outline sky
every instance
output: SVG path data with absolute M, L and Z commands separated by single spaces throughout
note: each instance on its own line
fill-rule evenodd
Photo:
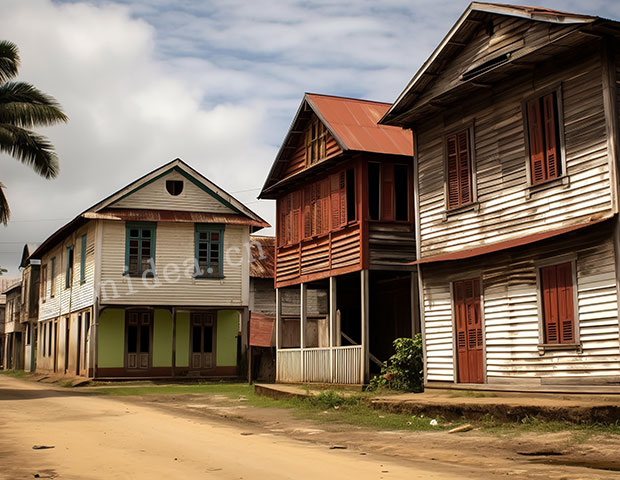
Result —
M 19 275 L 18 266 L 24 243 L 39 243 L 88 207 L 146 173 L 177 157 L 182 159 L 273 224 L 274 202 L 256 199 L 305 91 L 393 102 L 470 2 L 462 0 L 289 0 L 230 0 L 222 1 L 182 0 L 102 1 L 0 0 L 0 37 L 18 44 L 22 62 L 19 79 L 33 84 L 59 101 L 70 119 L 69 123 L 37 130 L 51 139 L 60 158 L 60 176 L 49 181 L 9 156 L 0 154 L 0 178 L 13 211 L 8 227 L 0 226 L 0 266 L 8 269 L 7 277 Z M 550 8 L 620 19 L 620 2 L 612 0 L 527 0 Z

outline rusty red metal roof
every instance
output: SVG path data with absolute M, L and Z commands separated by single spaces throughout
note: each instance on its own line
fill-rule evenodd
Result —
M 252 235 L 250 238 L 251 253 L 250 272 L 250 277 L 263 278 L 274 278 L 275 262 L 275 238 L 273 237 Z
M 96 212 L 85 212 L 82 216 L 87 219 L 135 221 L 170 222 L 193 223 L 214 223 L 244 225 L 248 225 L 258 227 L 265 227 L 269 225 L 265 222 L 258 221 L 245 216 L 234 214 L 210 213 L 202 212 L 180 211 L 135 209 L 109 208 Z
M 605 217 L 587 222 L 550 231 L 543 232 L 505 241 L 495 243 L 476 248 L 423 258 L 409 264 L 416 265 L 441 262 L 460 260 L 500 251 L 537 242 L 591 226 L 607 220 L 612 217 Z
M 411 132 L 397 127 L 382 125 L 377 123 L 390 108 L 391 104 L 365 100 L 308 93 L 305 98 L 318 116 L 326 125 L 344 150 L 362 151 L 385 154 L 406 155 L 413 156 L 413 142 Z

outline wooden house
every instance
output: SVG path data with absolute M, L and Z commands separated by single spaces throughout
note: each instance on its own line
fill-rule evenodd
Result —
M 23 369 L 28 372 L 35 370 L 36 338 L 36 334 L 38 322 L 38 314 L 40 287 L 40 260 L 31 258 L 31 254 L 36 250 L 37 245 L 30 244 L 26 244 L 23 249 L 20 264 L 20 269 L 22 273 L 21 286 L 21 302 L 20 321 L 23 333 Z
M 620 384 L 620 350 L 618 304 L 620 265 L 618 214 L 618 114 L 620 70 L 619 22 L 534 7 L 473 3 L 468 7 L 380 122 L 413 130 L 415 139 L 414 181 L 416 192 L 416 242 L 425 356 L 425 382 L 427 387 L 562 390 L 590 387 L 594 390 Z
M 23 346 L 22 327 L 20 321 L 21 299 L 21 283 L 18 279 L 4 290 L 5 299 L 3 349 L 3 365 L 4 369 L 23 369 Z
M 132 377 L 223 377 L 236 375 L 240 349 L 247 345 L 245 335 L 248 311 L 249 283 L 249 232 L 269 225 L 234 198 L 181 160 L 176 159 L 140 178 L 83 212 L 48 238 L 30 257 L 41 261 L 41 287 L 36 371 L 101 378 Z
M 412 136 L 398 128 L 377 125 L 377 121 L 386 113 L 390 105 L 376 102 L 306 93 L 266 180 L 260 198 L 276 200 L 277 219 L 275 271 L 276 305 L 277 380 L 291 382 L 364 383 L 369 377 L 371 366 L 375 370 L 391 353 L 394 338 L 411 336 L 417 329 L 415 267 L 409 264 L 415 260 L 412 172 Z

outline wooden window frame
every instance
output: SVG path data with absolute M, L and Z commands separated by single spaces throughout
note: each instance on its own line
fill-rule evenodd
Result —
M 477 171 L 475 141 L 475 126 L 473 121 L 458 126 L 445 132 L 442 139 L 442 148 L 444 175 L 444 221 L 448 216 L 472 210 L 477 210 L 478 206 L 477 185 Z M 471 198 L 470 202 L 458 206 L 450 209 L 449 202 L 449 190 L 448 186 L 449 182 L 447 142 L 448 137 L 463 131 L 467 131 L 469 148 L 469 155 L 471 174 Z
M 55 256 L 50 258 L 50 264 L 50 298 L 54 298 L 56 293 L 56 284 L 55 280 L 56 274 L 56 258 Z
M 557 84 L 549 88 L 538 90 L 533 94 L 529 95 L 522 100 L 521 105 L 521 111 L 525 149 L 525 162 L 528 194 L 556 186 L 562 185 L 566 188 L 570 185 L 567 169 L 564 126 L 563 91 L 561 84 Z M 561 171 L 559 176 L 539 183 L 533 183 L 531 168 L 530 139 L 527 105 L 531 100 L 538 99 L 555 92 L 556 98 L 558 140 L 559 144 L 557 148 L 557 152 L 560 157 L 560 165 Z
M 70 289 L 73 283 L 74 265 L 75 261 L 74 254 L 74 245 L 67 245 L 65 248 L 66 257 L 65 262 L 65 289 Z
M 323 159 L 326 158 L 327 144 L 327 139 L 328 131 L 325 125 L 318 117 L 314 117 L 310 121 L 306 130 L 305 137 L 305 156 L 306 166 L 309 167 L 318 163 Z M 316 138 L 313 138 L 313 129 L 316 125 Z
M 482 336 L 482 352 L 484 385 L 488 384 L 487 365 L 487 352 L 485 312 L 485 300 L 483 274 L 481 270 L 469 270 L 464 272 L 460 272 L 446 276 L 449 282 L 450 288 L 451 323 L 452 329 L 452 346 L 453 354 L 452 358 L 453 364 L 453 383 L 458 385 L 458 365 L 457 324 L 456 312 L 457 308 L 455 300 L 456 299 L 454 285 L 458 281 L 478 279 L 480 283 L 480 312 Z
M 146 277 L 155 277 L 156 247 L 156 222 L 127 222 L 125 226 L 126 233 L 125 236 L 125 262 L 123 275 L 133 277 L 143 277 L 146 272 L 152 270 L 150 275 Z M 130 229 L 150 230 L 151 234 L 150 258 L 153 260 L 153 267 L 143 271 L 135 272 L 129 272 L 130 254 Z M 141 238 L 139 239 L 138 254 L 138 266 L 141 271 L 142 262 L 141 253 Z
M 86 233 L 81 236 L 80 257 L 80 284 L 84 284 L 86 281 L 86 274 L 85 270 L 86 262 L 87 237 Z
M 221 224 L 195 224 L 195 267 L 194 278 L 203 279 L 220 279 L 224 278 L 224 265 L 223 258 L 225 225 Z M 220 266 L 218 274 L 208 273 L 208 269 L 211 268 L 211 255 L 212 241 L 210 237 L 207 243 L 207 269 L 204 273 L 200 271 L 199 258 L 199 245 L 200 241 L 199 236 L 200 233 L 219 233 L 219 257 L 218 261 Z
M 547 351 L 568 350 L 575 350 L 581 354 L 582 346 L 580 338 L 578 300 L 577 254 L 572 254 L 553 257 L 537 261 L 534 264 L 536 275 L 537 312 L 538 320 L 538 328 L 539 336 L 538 351 L 540 355 L 544 355 Z M 541 268 L 562 264 L 570 262 L 572 271 L 573 313 L 574 343 L 545 343 L 545 327 L 543 305 L 542 283 Z

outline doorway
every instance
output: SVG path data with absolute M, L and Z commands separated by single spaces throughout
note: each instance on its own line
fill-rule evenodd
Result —
M 480 292 L 480 280 L 476 278 L 454 282 L 453 289 L 456 324 L 456 341 L 458 376 L 458 383 L 484 383 L 483 344 Z
M 148 311 L 128 311 L 126 315 L 126 368 L 129 370 L 148 370 L 152 362 L 151 356 L 152 348 L 152 335 L 153 313 Z
M 190 314 L 191 322 L 191 361 L 190 365 L 192 370 L 212 370 L 216 367 L 215 356 L 216 345 L 215 324 L 216 314 L 213 312 L 194 312 Z

